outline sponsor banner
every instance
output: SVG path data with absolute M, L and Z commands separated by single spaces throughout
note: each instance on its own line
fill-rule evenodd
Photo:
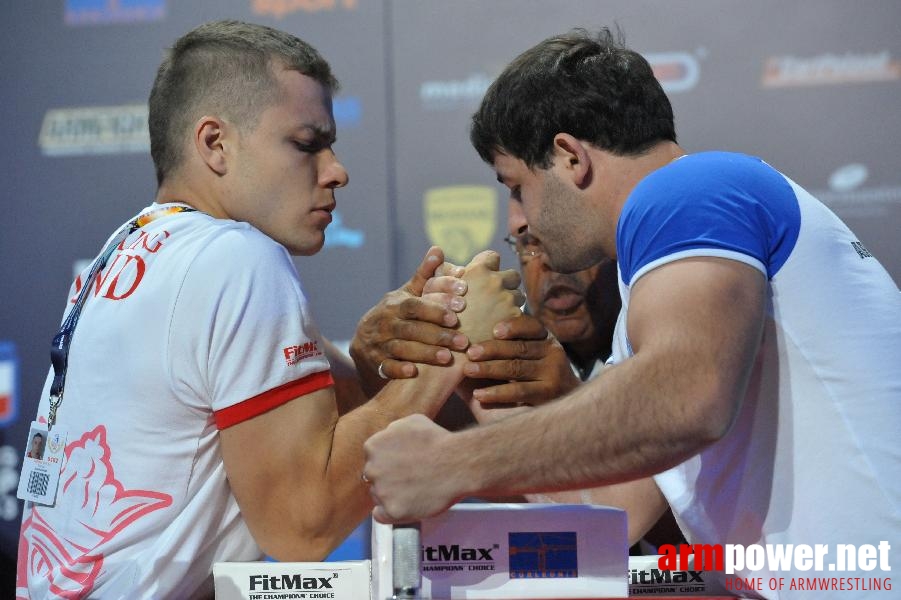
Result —
M 365 232 L 361 230 L 349 228 L 344 225 L 343 217 L 339 211 L 332 211 L 332 222 L 326 230 L 324 248 L 333 248 L 344 247 L 354 249 L 361 248 L 365 243 Z
M 141 153 L 149 153 L 150 146 L 148 124 L 148 108 L 146 104 L 133 104 L 131 105 L 61 108 L 48 110 L 44 118 L 39 136 L 38 144 L 44 156 L 76 156 L 100 154 Z
M 456 80 L 431 80 L 423 82 L 420 86 L 419 95 L 422 107 L 426 110 L 434 110 L 439 111 L 465 109 L 473 109 L 477 107 L 491 83 L 494 79 L 482 72 L 473 73 L 462 79 Z
M 497 225 L 498 200 L 496 188 L 486 186 L 476 186 L 458 185 L 427 190 L 424 197 L 424 217 L 426 233 L 431 243 L 441 247 L 449 261 L 464 265 L 478 252 L 488 247 L 494 235 Z
M 280 19 L 292 13 L 301 12 L 307 13 L 330 12 L 339 10 L 346 11 L 356 10 L 358 6 L 358 0 L 251 0 L 251 10 L 255 15 L 268 16 Z
M 654 74 L 667 94 L 686 92 L 696 87 L 700 78 L 700 65 L 698 59 L 692 54 L 685 52 L 668 52 L 666 53 L 650 53 L 642 55 L 647 59 L 651 66 Z
M 420 105 L 426 110 L 436 111 L 471 110 L 476 109 L 494 78 L 483 72 L 474 72 L 460 79 L 430 80 L 422 82 L 419 89 Z M 655 76 L 667 93 L 678 93 L 690 91 L 697 86 L 700 76 L 700 65 L 697 57 L 687 52 L 667 52 L 665 53 L 650 53 L 644 55 L 652 67 Z
M 0 426 L 7 426 L 16 419 L 18 412 L 18 358 L 14 342 L 0 340 Z
M 77 156 L 101 154 L 147 153 L 150 149 L 148 122 L 148 108 L 146 104 L 115 106 L 73 107 L 47 110 L 39 136 L 39 146 L 45 156 Z M 358 97 L 339 97 L 334 100 L 333 110 L 337 125 L 342 128 L 351 128 L 359 125 L 362 118 L 362 106 Z
M 70 26 L 155 21 L 164 19 L 166 15 L 166 0 L 66 0 L 65 7 L 65 23 Z
M 362 123 L 362 103 L 359 97 L 353 96 L 340 96 L 333 99 L 333 114 L 338 128 L 341 129 L 357 127 Z
M 867 53 L 823 54 L 811 57 L 799 57 L 787 55 L 769 57 L 764 64 L 761 85 L 765 88 L 774 88 L 865 83 L 901 80 L 901 61 L 893 58 L 888 50 Z
M 832 190 L 814 190 L 810 192 L 822 202 L 834 210 L 848 211 L 856 216 L 879 216 L 888 214 L 891 208 L 901 205 L 901 186 L 878 186 L 874 187 L 838 191 Z
M 19 479 L 19 451 L 11 445 L 0 446 L 0 521 L 11 524 L 6 526 L 12 531 L 14 526 L 13 538 L 18 539 L 18 526 L 21 519 L 19 508 L 19 503 L 16 497 L 17 487 Z
M 890 208 L 901 205 L 901 185 L 865 186 L 869 176 L 869 168 L 863 163 L 849 163 L 838 168 L 829 175 L 827 183 L 828 188 L 820 190 L 810 190 L 813 195 L 832 209 L 856 216 L 879 216 L 888 213 Z

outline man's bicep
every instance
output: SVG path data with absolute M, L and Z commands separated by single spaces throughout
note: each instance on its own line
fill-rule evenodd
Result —
M 661 394 L 668 390 L 673 401 L 693 402 L 698 413 L 713 409 L 713 417 L 720 427 L 727 427 L 737 410 L 760 342 L 765 312 L 766 279 L 760 271 L 744 263 L 723 258 L 699 257 L 678 260 L 647 272 L 632 288 L 628 312 L 628 336 L 635 356 L 647 361 L 648 371 L 657 375 Z
M 327 466 L 338 412 L 333 389 L 329 387 L 308 393 L 261 414 L 226 428 L 220 431 L 221 450 L 229 483 L 255 539 L 265 549 L 265 538 L 287 524 L 280 520 L 289 513 L 287 503 L 301 501 L 296 497 L 298 490 L 304 490 L 303 480 L 322 476 Z

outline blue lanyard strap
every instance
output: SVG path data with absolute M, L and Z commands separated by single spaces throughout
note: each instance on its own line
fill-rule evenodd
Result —
M 50 405 L 48 419 L 48 432 L 55 423 L 57 410 L 61 404 L 67 371 L 69 349 L 81 312 L 96 278 L 105 266 L 113 252 L 130 235 L 145 225 L 163 216 L 184 212 L 191 212 L 196 209 L 185 206 L 166 206 L 141 215 L 122 227 L 113 239 L 93 263 L 85 279 L 74 305 L 63 322 L 58 333 L 52 338 L 51 359 L 54 375 L 50 390 Z

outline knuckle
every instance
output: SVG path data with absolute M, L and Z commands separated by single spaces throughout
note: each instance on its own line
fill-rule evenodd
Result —
M 414 340 L 418 338 L 418 334 L 421 326 L 412 321 L 403 321 L 396 326 L 398 339 L 394 339 L 390 342 L 395 345 L 401 343 L 401 340 Z
M 526 360 L 518 359 L 513 362 L 513 367 L 515 370 L 517 379 L 521 381 L 530 381 L 535 379 L 535 371 L 536 361 L 532 360 Z
M 392 338 L 387 340 L 382 344 L 382 348 L 384 352 L 385 356 L 385 361 L 384 368 L 387 369 L 391 366 L 390 361 L 397 356 L 397 349 L 398 341 Z
M 516 402 L 522 402 L 528 400 L 528 386 L 527 386 L 520 382 L 516 381 L 505 385 L 505 401 Z
M 437 335 L 434 341 L 438 345 L 450 348 L 453 344 L 453 340 L 456 333 L 455 331 L 441 330 Z
M 445 293 L 451 290 L 453 284 L 454 278 L 444 275 L 442 276 L 434 277 L 428 281 L 425 287 L 424 292 L 435 294 Z
M 421 300 L 418 298 L 407 298 L 401 302 L 399 306 L 399 313 L 402 318 L 407 319 L 413 318 L 417 315 Z
M 524 375 L 524 368 L 523 361 L 519 359 L 515 359 L 511 361 L 510 366 L 512 374 L 516 379 L 521 379 Z

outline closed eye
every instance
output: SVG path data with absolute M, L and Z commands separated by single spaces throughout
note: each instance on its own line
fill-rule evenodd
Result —
M 292 142 L 298 150 L 305 153 L 310 153 L 314 154 L 329 146 L 319 143 L 308 143 L 297 141 Z
M 336 137 L 332 131 L 316 131 L 310 132 L 314 134 L 310 136 L 305 135 L 298 137 L 294 137 L 291 141 L 300 152 L 315 154 L 324 150 L 331 148 L 336 141 Z

